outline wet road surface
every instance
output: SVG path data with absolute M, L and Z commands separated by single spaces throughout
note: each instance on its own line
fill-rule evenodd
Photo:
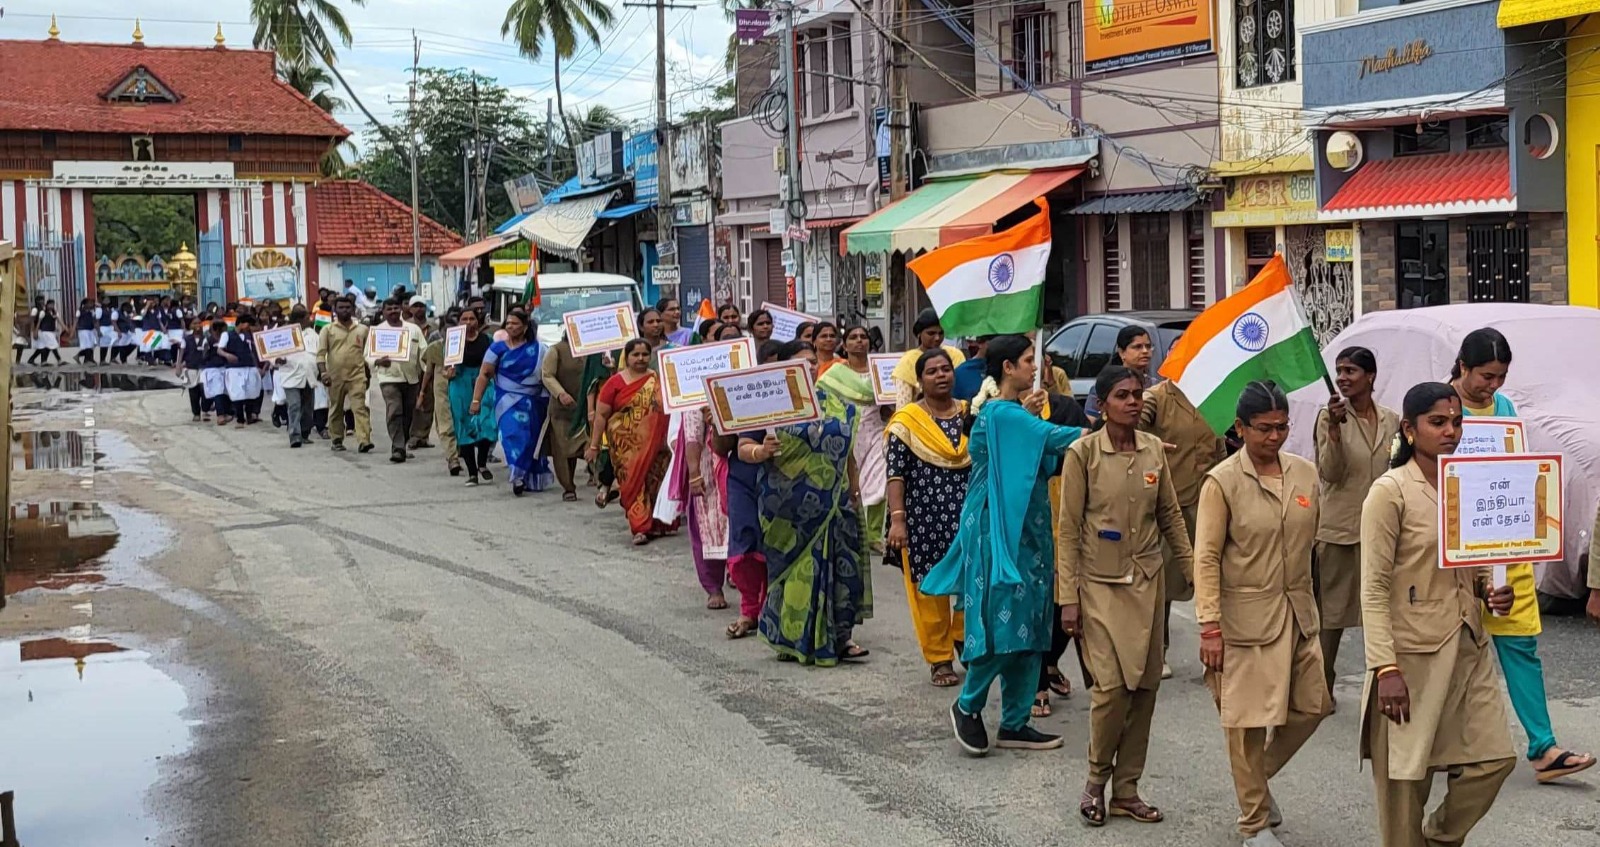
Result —
M 1065 750 L 963 759 L 948 734 L 949 691 L 931 688 L 912 635 L 897 572 L 874 566 L 876 617 L 857 632 L 874 654 L 868 665 L 816 671 L 778 663 L 755 638 L 731 643 L 721 634 L 732 613 L 707 611 L 682 537 L 631 548 L 621 514 L 545 493 L 514 500 L 502 484 L 466 490 L 433 450 L 398 468 L 383 456 L 288 450 L 281 432 L 264 425 L 243 431 L 189 423 L 186 399 L 173 392 L 23 392 L 24 429 L 84 432 L 92 467 L 18 471 L 18 500 L 38 505 L 29 532 L 82 548 L 56 557 L 43 554 L 0 617 L 1 726 L 32 705 L 12 695 L 21 684 L 82 712 L 44 712 L 40 736 L 66 735 L 117 706 L 120 688 L 150 726 L 121 729 L 138 793 L 93 782 L 99 765 L 84 753 L 57 756 L 67 779 L 0 768 L 0 788 L 15 788 L 25 846 L 142 843 L 191 845 L 1039 845 L 1233 845 L 1234 800 L 1217 715 L 1200 680 L 1191 618 L 1175 621 L 1174 679 L 1163 685 L 1143 793 L 1169 816 L 1161 826 L 1115 820 L 1103 830 L 1082 830 L 1074 813 L 1084 771 L 1086 697 L 1060 702 L 1042 727 L 1066 734 Z M 1355 750 L 1360 651 L 1353 633 L 1341 653 L 1340 710 L 1275 782 L 1290 846 L 1374 844 L 1370 776 L 1358 769 Z M 1512 778 L 1473 843 L 1600 844 L 1600 778 L 1538 788 L 1524 765 Z M 1600 748 L 1595 666 L 1600 634 L 1576 620 L 1549 620 L 1543 645 L 1558 736 L 1570 748 Z M 61 816 L 74 797 L 127 825 L 111 834 Z

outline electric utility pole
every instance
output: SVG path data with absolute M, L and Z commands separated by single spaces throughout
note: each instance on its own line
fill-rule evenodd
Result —
M 408 105 L 408 129 L 410 137 L 411 195 L 413 262 L 411 278 L 411 287 L 414 292 L 420 292 L 421 269 L 419 202 L 418 147 L 417 107 L 416 102 L 420 56 L 420 42 L 413 30 L 413 55 L 412 78 L 409 88 Z
M 803 299 L 804 285 L 804 243 L 798 239 L 790 239 L 788 231 L 805 229 L 806 207 L 801 179 L 800 108 L 798 101 L 799 91 L 794 32 L 794 3 L 782 2 L 778 8 L 783 17 L 783 38 L 779 49 L 780 69 L 784 82 L 786 111 L 786 143 L 784 191 L 779 192 L 784 206 L 786 227 L 782 240 L 791 254 L 793 271 L 788 274 L 794 280 L 789 289 L 789 307 L 798 309 Z
M 678 265 L 677 245 L 673 239 L 673 213 L 671 189 L 671 152 L 667 92 L 666 37 L 666 16 L 667 0 L 655 0 L 656 26 L 656 133 L 658 145 L 657 158 L 657 228 L 658 260 L 660 245 L 672 244 L 672 265 Z M 679 292 L 674 290 L 670 292 L 658 292 L 658 296 L 678 296 Z

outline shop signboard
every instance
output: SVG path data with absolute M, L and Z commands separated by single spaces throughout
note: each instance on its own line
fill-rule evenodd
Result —
M 1212 53 L 1214 49 L 1213 4 L 1208 0 L 1093 0 L 1080 4 L 1083 21 L 1085 69 L 1091 73 L 1119 70 L 1129 67 Z
M 1318 210 L 1314 175 L 1310 173 L 1264 174 L 1238 177 L 1228 180 L 1223 210 L 1212 213 L 1213 225 L 1221 228 L 1311 224 L 1317 221 Z
M 634 189 L 634 202 L 643 203 L 655 203 L 658 193 L 658 167 L 657 163 L 659 146 L 653 131 L 634 135 L 625 142 L 623 152 L 624 168 L 631 177 Z

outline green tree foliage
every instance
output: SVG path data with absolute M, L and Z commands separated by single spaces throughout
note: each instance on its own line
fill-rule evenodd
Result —
M 556 106 L 564 124 L 565 136 L 570 144 L 576 137 L 565 112 L 561 77 L 561 62 L 573 58 L 583 40 L 599 48 L 601 43 L 601 29 L 609 30 L 614 24 L 614 13 L 604 0 L 513 0 L 502 23 L 501 36 L 511 38 L 522 55 L 535 63 L 542 58 L 548 41 L 553 53 L 553 71 Z
M 335 39 L 348 48 L 352 43 L 352 33 L 342 11 L 333 0 L 251 0 L 250 14 L 257 27 L 253 44 L 258 48 L 272 50 L 290 62 L 303 63 L 315 59 L 331 66 L 336 60 Z M 367 0 L 349 0 L 353 5 L 364 6 Z
M 544 120 L 534 118 L 527 104 L 490 78 L 461 69 L 423 68 L 420 72 L 415 118 L 419 140 L 418 165 L 421 212 L 458 232 L 465 232 L 463 162 L 473 138 L 474 80 L 476 87 L 477 116 L 482 138 L 494 143 L 489 165 L 486 193 L 490 226 L 496 225 L 514 213 L 502 187 L 503 182 L 533 171 L 547 177 L 549 186 L 572 174 L 572 155 L 565 149 L 555 151 L 555 173 L 544 174 L 546 150 Z M 391 195 L 409 204 L 411 196 L 409 150 L 390 143 L 383 135 L 370 131 L 367 136 L 368 156 L 356 167 L 357 174 Z M 395 119 L 398 127 L 408 126 L 413 117 L 408 109 Z
M 94 221 L 94 255 L 97 261 L 102 255 L 114 259 L 122 255 L 149 257 L 158 255 L 167 260 L 186 243 L 192 253 L 197 251 L 197 238 L 195 198 L 191 195 L 171 195 L 106 194 L 96 193 L 93 198 Z
M 687 124 L 707 122 L 714 127 L 737 117 L 737 109 L 735 101 L 736 79 L 731 77 L 714 89 L 712 102 L 705 107 L 686 111 L 680 116 L 680 121 Z

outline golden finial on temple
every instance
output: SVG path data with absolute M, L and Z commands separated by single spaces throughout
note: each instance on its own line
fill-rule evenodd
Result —
M 218 48 L 225 46 L 225 39 L 220 22 L 217 25 L 216 33 L 213 40 Z
M 142 44 L 144 36 L 142 32 L 140 19 L 136 18 L 135 27 L 132 34 L 133 42 Z
M 56 16 L 52 14 L 50 27 L 47 32 L 49 40 L 59 40 L 60 35 L 60 31 L 57 25 Z

